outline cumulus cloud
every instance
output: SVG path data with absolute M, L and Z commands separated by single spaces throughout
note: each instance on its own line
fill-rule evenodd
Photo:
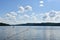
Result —
M 8 20 L 4 19 L 6 18 L 0 17 L 0 22 L 3 23 L 7 23 Z
M 22 6 L 20 6 L 18 11 L 16 12 L 19 13 L 24 13 L 30 11 L 32 11 L 32 7 L 29 5 L 28 5 L 24 7 Z
M 15 12 L 10 12 L 11 15 L 16 16 L 17 16 L 17 13 Z
M 30 11 L 31 12 L 32 11 L 32 7 L 28 5 L 24 7 L 22 6 L 20 6 L 18 11 L 15 12 L 13 11 L 5 14 L 5 18 L 1 19 L 3 18 L 0 18 L 0 22 L 4 22 L 8 23 L 12 24 L 19 23 L 25 23 L 31 20 L 28 19 L 30 19 L 30 15 L 29 15 L 24 12 L 26 11 Z M 17 14 L 19 13 L 24 13 L 26 14 Z M 20 16 L 19 17 L 19 15 L 20 15 Z M 6 21 L 4 21 L 4 20 L 5 20 Z
M 14 15 L 10 13 L 6 13 L 4 18 L 3 19 L 4 21 L 2 22 L 9 24 L 16 24 L 16 15 L 14 13 Z
M 49 22 L 53 22 L 58 23 L 58 21 L 60 18 L 60 16 L 57 15 L 60 15 L 60 14 L 57 13 L 60 13 L 59 11 L 51 11 L 47 13 L 44 13 L 49 15 L 45 15 L 48 17 L 44 19 L 47 19 L 44 21 Z M 57 19 L 57 20 L 56 21 L 56 19 Z M 60 21 L 59 20 L 59 22 L 60 22 Z
M 38 14 L 34 12 L 33 11 L 30 15 L 26 13 L 22 14 L 18 14 L 17 12 L 12 12 L 6 13 L 6 16 L 4 16 L 8 18 L 4 19 L 6 18 L 1 18 L 0 16 L 0 22 L 4 22 L 12 24 L 16 24 L 25 23 L 36 23 L 49 22 L 60 23 L 60 11 L 55 11 L 53 10 L 48 12 L 42 13 L 38 13 Z M 24 12 L 26 11 L 24 10 L 28 10 L 28 11 L 32 10 L 32 7 L 30 6 L 25 6 L 25 9 L 24 7 L 20 7 L 20 10 L 18 11 L 22 11 L 19 13 Z
M 33 14 L 29 15 L 30 17 L 29 18 L 30 20 L 28 21 L 36 23 L 48 22 L 52 22 L 56 23 L 60 22 L 59 19 L 60 21 L 60 13 L 59 15 L 60 11 L 55 11 L 53 10 L 45 13 L 39 13 L 41 14 L 31 13 Z M 27 21 L 26 20 L 26 22 L 27 22 Z
M 56 15 L 56 13 L 53 9 L 50 13 L 49 11 L 49 16 L 51 17 L 55 17 Z
M 8 13 L 7 12 L 6 16 L 9 17 L 12 15 Z
M 40 1 L 40 3 L 44 3 L 44 1 Z
M 25 8 L 25 10 L 27 10 L 32 11 L 32 7 L 29 5 L 28 4 Z
M 40 2 L 40 7 L 43 7 L 44 5 L 44 1 L 42 0 Z
M 3 22 L 3 18 L 0 17 L 0 22 Z
M 37 21 L 38 20 L 36 16 L 31 17 L 34 19 L 31 20 Z
M 29 23 L 27 22 L 32 23 L 36 23 L 49 22 L 60 23 L 60 11 L 55 11 L 54 10 L 44 13 L 39 13 L 37 14 L 33 12 L 31 15 L 27 15 L 27 14 L 22 15 L 22 17 L 20 16 L 22 19 L 22 20 L 20 18 L 21 24 L 22 22 Z M 23 19 L 25 21 L 22 21 Z
M 13 12 L 9 13 L 7 13 L 6 16 L 10 18 L 15 19 L 17 14 L 16 14 Z
M 33 12 L 31 15 L 32 20 L 36 21 L 37 20 L 37 16 L 36 13 Z
M 18 13 L 24 13 L 25 10 L 23 6 L 20 6 L 19 9 Z
M 25 13 L 24 17 L 29 18 L 30 16 L 26 14 Z
M 41 4 L 40 3 L 40 7 L 43 7 L 45 5 Z

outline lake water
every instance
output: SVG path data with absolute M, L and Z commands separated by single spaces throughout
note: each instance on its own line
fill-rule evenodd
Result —
M 60 40 L 60 26 L 0 26 L 0 40 Z

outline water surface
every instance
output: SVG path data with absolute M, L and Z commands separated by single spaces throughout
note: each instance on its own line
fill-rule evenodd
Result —
M 60 26 L 0 26 L 0 40 L 60 40 Z

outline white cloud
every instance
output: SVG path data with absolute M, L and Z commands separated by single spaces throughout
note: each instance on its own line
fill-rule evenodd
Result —
M 18 24 L 18 23 L 21 24 L 21 23 L 42 23 L 42 22 L 54 22 L 54 23 L 60 23 L 60 11 L 55 11 L 53 10 L 45 13 L 38 13 L 38 14 L 33 12 L 33 13 L 31 13 L 31 15 L 28 14 L 23 14 L 23 15 L 20 14 L 18 15 L 16 12 L 10 12 L 10 13 L 7 13 L 5 17 L 7 17 L 7 18 L 2 18 L 0 17 L 0 22 L 10 23 L 9 24 Z M 18 18 L 16 18 L 18 16 Z M 20 15 L 20 16 L 19 15 Z
M 60 22 L 59 19 L 60 21 L 60 16 L 57 15 L 60 15 L 60 14 L 57 13 L 60 13 L 59 11 L 50 11 L 50 12 L 43 14 L 45 15 L 46 14 L 47 17 L 45 21 L 43 22 L 56 22 L 54 23 Z
M 5 18 L 0 17 L 0 22 L 3 23 L 7 23 L 8 19 L 7 21 Z
M 12 15 L 8 13 L 7 12 L 6 16 L 9 17 Z
M 24 13 L 25 10 L 23 6 L 20 6 L 19 9 L 18 13 Z
M 40 3 L 40 7 L 43 7 L 45 5 L 41 4 Z
M 16 19 L 16 15 L 15 17 L 16 14 L 13 14 L 7 13 L 6 16 L 7 17 L 11 19 Z
M 11 15 L 16 16 L 17 16 L 17 13 L 15 12 L 10 12 Z
M 30 16 L 26 14 L 25 13 L 24 17 L 29 18 Z
M 37 21 L 37 17 L 36 13 L 33 12 L 31 15 L 31 17 L 33 21 Z
M 44 1 L 42 0 L 40 2 L 40 7 L 43 7 L 44 5 Z
M 24 7 L 22 6 L 20 6 L 18 11 L 16 12 L 19 13 L 24 13 L 30 11 L 32 11 L 32 7 L 29 5 L 28 5 Z
M 30 11 L 32 11 L 32 7 L 29 5 L 28 4 L 25 8 L 25 10 Z
M 0 16 L 0 22 L 3 22 L 3 20 Z
M 44 2 L 45 1 L 41 1 L 39 2 L 43 4 Z
M 53 9 L 50 13 L 49 11 L 49 16 L 52 17 L 56 16 L 56 13 Z
M 36 21 L 37 21 L 37 17 L 35 16 L 33 16 L 33 20 Z
M 22 15 L 22 19 L 25 21 L 20 20 L 22 24 L 22 22 L 28 23 L 27 22 L 31 23 L 35 23 L 48 22 L 56 22 L 54 23 L 60 22 L 60 11 L 55 11 L 54 10 L 44 13 L 39 13 L 41 14 L 37 13 L 39 14 L 33 13 L 30 15 L 24 14 L 26 15 Z

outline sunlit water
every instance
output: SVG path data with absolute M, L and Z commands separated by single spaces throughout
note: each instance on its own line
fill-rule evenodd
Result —
M 0 40 L 60 40 L 60 26 L 0 26 Z

